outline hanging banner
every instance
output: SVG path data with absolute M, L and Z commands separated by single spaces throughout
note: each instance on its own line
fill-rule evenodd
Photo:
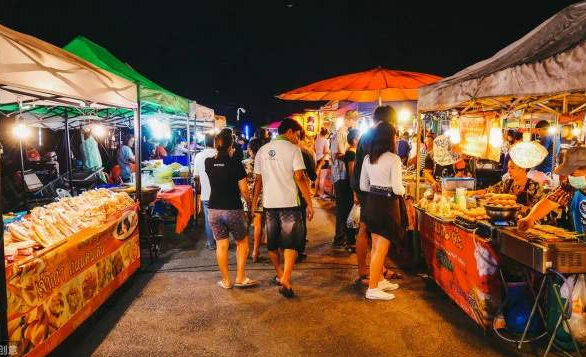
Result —
M 500 161 L 501 147 L 494 147 L 490 144 L 491 128 L 496 127 L 500 128 L 499 120 L 496 115 L 464 115 L 457 118 L 461 139 L 459 146 L 463 154 L 473 157 L 495 161 Z
M 96 227 L 91 227 L 81 231 L 62 243 L 28 259 L 7 266 L 6 270 L 8 310 L 9 355 L 32 357 L 47 355 L 99 308 L 101 304 L 140 267 L 140 259 L 137 206 L 133 206 L 111 216 L 106 224 Z
M 418 211 L 418 216 L 421 241 L 425 259 L 435 281 L 456 304 L 479 325 L 486 330 L 490 329 L 500 300 L 500 282 L 498 276 L 498 268 L 499 256 L 490 244 L 473 233 L 460 228 L 451 223 L 443 222 L 425 213 Z
M 225 116 L 217 115 L 215 115 L 215 128 L 220 129 L 222 129 L 226 127 L 227 125 L 227 120 Z
M 195 102 L 190 102 L 190 117 L 198 122 L 214 122 L 215 118 L 214 114 L 214 110 L 206 107 Z

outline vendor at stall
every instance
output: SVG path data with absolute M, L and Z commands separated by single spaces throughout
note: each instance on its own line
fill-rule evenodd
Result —
M 172 153 L 172 156 L 185 156 L 189 155 L 190 151 L 187 146 L 187 142 L 184 140 L 180 140 L 175 146 Z
M 513 160 L 509 160 L 507 164 L 509 169 L 507 170 L 509 178 L 503 180 L 483 190 L 476 191 L 473 193 L 482 195 L 487 193 L 506 194 L 513 194 L 517 196 L 516 203 L 526 206 L 533 206 L 539 202 L 543 198 L 545 193 L 539 183 L 527 177 L 528 170 L 516 165 Z
M 103 183 L 107 182 L 105 175 L 101 169 L 103 168 L 103 164 L 99 149 L 98 144 L 89 128 L 85 128 L 80 132 L 82 132 L 81 139 L 81 149 L 83 165 L 83 170 L 90 172 L 94 172 L 99 171 L 97 175 Z
M 586 147 L 574 147 L 565 152 L 562 163 L 554 172 L 562 177 L 567 175 L 567 180 L 563 183 L 554 191 L 540 200 L 532 209 L 526 217 L 518 221 L 518 229 L 524 232 L 534 226 L 536 222 L 545 217 L 551 212 L 559 208 L 564 208 L 568 210 L 571 227 L 563 227 L 569 228 L 579 233 L 585 233 L 586 215 Z
M 455 166 L 456 162 L 458 162 L 458 154 L 452 151 L 448 136 L 442 135 L 434 139 L 430 149 L 428 146 L 428 153 L 425 160 L 424 173 L 424 177 L 427 183 L 439 190 L 440 180 L 445 177 L 454 177 L 456 173 Z
M 123 147 L 122 145 L 118 151 L 117 160 L 118 164 L 120 168 L 120 177 L 123 182 L 129 182 L 131 178 L 132 174 L 132 164 L 135 163 L 135 157 L 132 148 L 134 145 L 134 139 L 135 141 L 133 134 L 126 137 Z

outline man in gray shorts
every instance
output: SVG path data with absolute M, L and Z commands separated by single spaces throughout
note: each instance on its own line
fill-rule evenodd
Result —
M 291 275 L 304 235 L 302 214 L 307 214 L 308 221 L 312 219 L 313 211 L 308 182 L 304 173 L 305 167 L 300 149 L 297 145 L 300 134 L 303 129 L 297 121 L 290 119 L 284 119 L 278 128 L 279 136 L 269 143 L 261 147 L 255 158 L 254 170 L 256 177 L 254 190 L 253 209 L 257 206 L 259 194 L 262 188 L 263 208 L 265 212 L 268 254 L 276 270 L 276 275 L 273 281 L 281 285 L 279 292 L 284 296 L 289 298 L 294 296 L 290 281 Z M 301 210 L 298 194 L 298 189 L 307 203 L 306 213 Z M 281 269 L 280 254 L 282 249 L 284 257 L 284 267 Z

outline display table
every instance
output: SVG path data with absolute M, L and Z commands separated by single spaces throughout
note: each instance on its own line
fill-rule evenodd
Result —
M 447 221 L 431 215 L 417 208 L 418 227 L 423 253 L 433 279 L 456 304 L 460 306 L 475 322 L 486 330 L 492 327 L 492 323 L 501 295 L 501 285 L 498 273 L 499 255 L 488 241 L 476 235 L 474 231 L 467 230 Z
M 195 210 L 194 193 L 192 187 L 188 185 L 176 185 L 172 191 L 164 192 L 159 192 L 157 198 L 165 201 L 172 205 L 177 210 L 176 233 L 181 233 L 186 227 L 189 221 L 194 214 Z
M 92 314 L 99 308 L 101 304 L 139 268 L 140 264 L 137 206 L 132 206 L 109 216 L 107 222 L 99 226 L 84 229 L 56 245 L 7 265 L 6 270 L 8 309 L 8 329 L 10 350 L 18 356 L 45 356 L 56 347 Z

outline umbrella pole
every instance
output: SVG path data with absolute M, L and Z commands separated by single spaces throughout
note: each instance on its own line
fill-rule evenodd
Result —
M 7 293 L 5 268 L 5 259 L 4 244 L 0 244 L 0 270 L 3 274 L 0 274 L 0 342 L 4 347 L 4 344 L 8 344 L 8 312 Z M 2 183 L 0 178 L 0 214 L 3 213 L 3 208 Z M 0 218 L 0 240 L 3 241 L 4 237 L 4 231 L 3 220 Z M 0 177 L 2 176 L 2 168 L 1 159 L 2 151 L 0 151 Z
M 420 159 L 421 161 L 420 155 L 421 145 L 422 127 L 421 114 L 419 110 L 417 113 L 417 126 L 416 149 L 416 165 L 415 169 L 416 171 L 415 194 L 415 202 L 418 203 L 419 201 L 419 196 L 420 174 Z
M 378 105 L 381 106 L 382 106 L 382 96 L 380 91 L 379 90 Z

